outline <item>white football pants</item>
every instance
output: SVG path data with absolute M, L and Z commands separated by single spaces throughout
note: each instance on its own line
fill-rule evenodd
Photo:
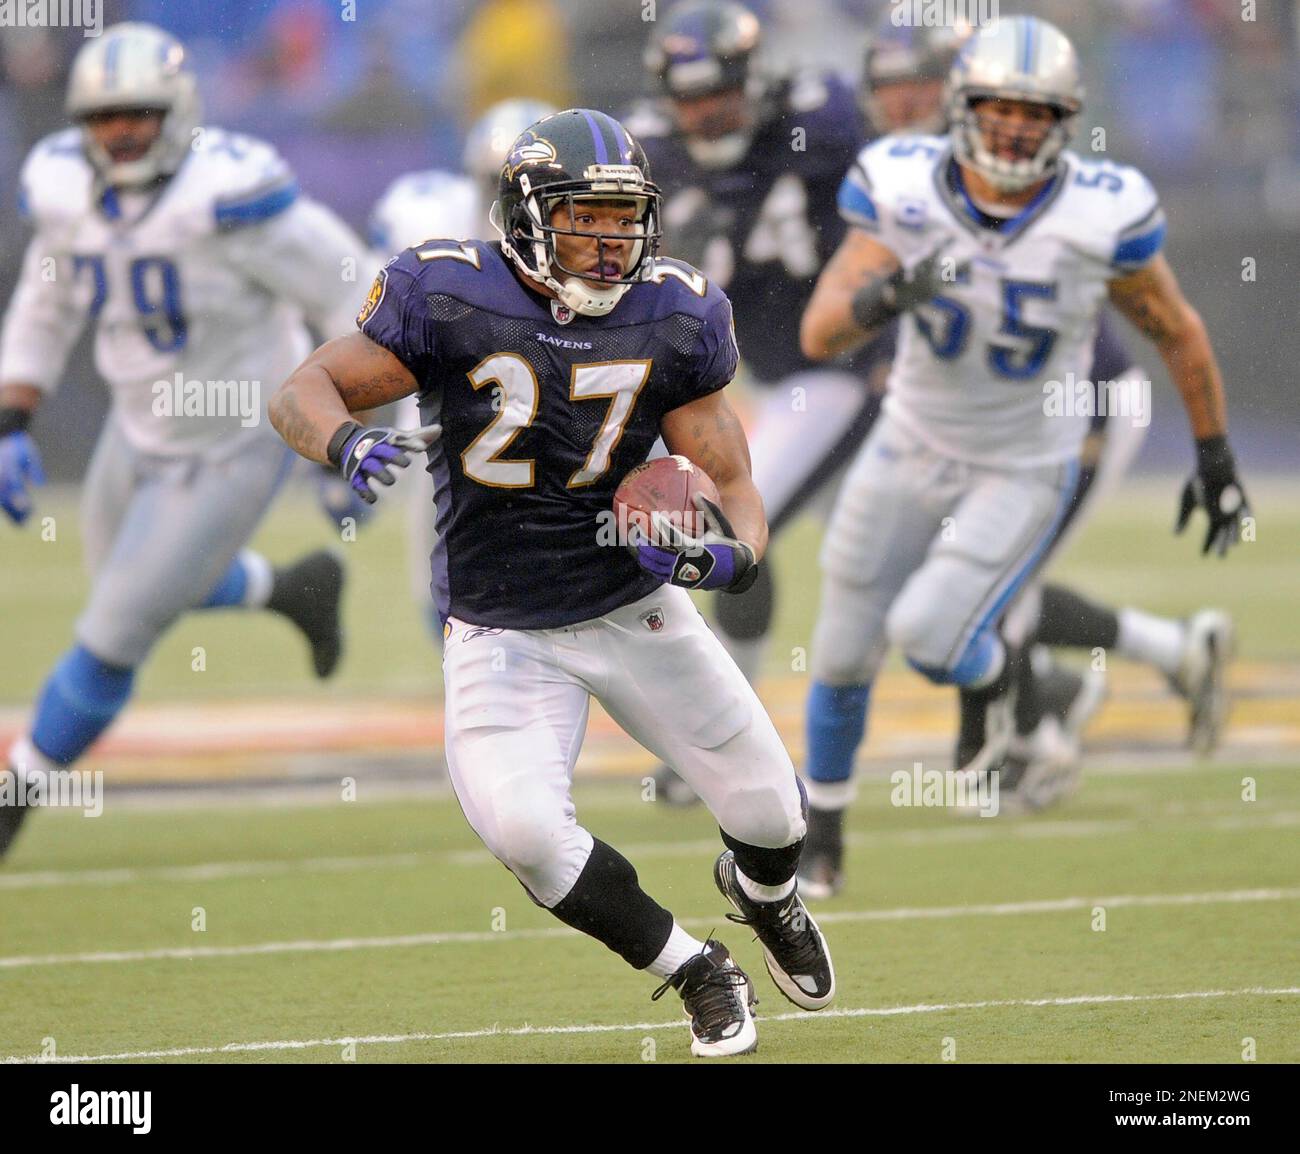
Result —
M 1095 513 L 1098 508 L 1117 488 L 1139 453 L 1147 437 L 1149 426 L 1138 424 L 1128 417 L 1113 416 L 1107 420 L 1096 459 L 1092 466 L 1094 471 L 1090 484 L 1080 500 L 1076 502 L 1065 525 L 1061 529 L 1051 547 L 1047 562 L 1058 555 Z M 1041 611 L 1042 567 L 1006 614 L 1006 637 L 1018 644 L 1037 628 Z M 1141 382 L 1148 379 L 1145 369 L 1134 365 L 1117 380 L 1121 382 Z
M 813 678 L 829 685 L 863 684 L 873 679 L 891 643 L 913 663 L 929 671 L 953 674 L 980 630 L 991 627 L 1041 559 L 1062 522 L 1077 476 L 1076 462 L 1017 470 L 975 466 L 937 454 L 884 414 L 880 417 L 844 481 L 822 547 L 823 589 L 811 660 Z
M 444 641 L 446 697 L 446 755 L 451 780 L 468 822 L 495 856 L 507 866 L 542 905 L 552 908 L 567 895 L 584 868 L 592 846 L 592 836 L 577 822 L 570 784 L 593 696 L 635 740 L 681 773 L 731 838 L 769 849 L 791 845 L 806 832 L 793 763 L 763 706 L 683 590 L 666 584 L 646 597 L 596 619 L 561 628 L 542 630 L 491 629 L 450 618 Z
M 81 518 L 85 562 L 93 580 L 90 598 L 76 625 L 76 638 L 102 661 L 125 667 L 138 667 L 167 628 L 183 613 L 201 606 L 242 547 L 248 542 L 289 469 L 294 454 L 267 424 L 245 433 L 238 447 L 215 460 L 196 455 L 170 457 L 141 453 L 131 447 L 111 414 L 103 429 L 83 485 Z

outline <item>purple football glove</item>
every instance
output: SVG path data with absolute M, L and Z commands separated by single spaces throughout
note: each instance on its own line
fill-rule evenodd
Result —
M 411 432 L 381 426 L 363 427 L 352 421 L 339 429 L 331 440 L 328 455 L 355 494 L 367 504 L 373 504 L 378 497 L 369 485 L 375 480 L 388 487 L 394 484 L 396 476 L 391 469 L 409 467 L 409 453 L 424 451 L 440 437 L 441 427 L 435 424 Z
M 37 446 L 26 431 L 17 431 L 0 436 L 0 506 L 15 524 L 22 524 L 31 513 L 32 503 L 28 488 L 43 485 L 46 480 Z
M 748 589 L 757 577 L 757 563 L 751 546 L 737 539 L 729 522 L 717 504 L 697 492 L 693 501 L 705 520 L 706 531 L 698 538 L 689 537 L 666 518 L 654 516 L 652 522 L 658 543 L 649 543 L 634 523 L 631 527 L 629 547 L 640 566 L 662 581 L 687 588 L 700 589 L 720 589 L 727 592 L 740 593 Z

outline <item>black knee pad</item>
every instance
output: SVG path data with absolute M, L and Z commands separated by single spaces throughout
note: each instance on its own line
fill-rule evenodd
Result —
M 758 565 L 756 580 L 750 589 L 740 594 L 721 594 L 717 600 L 715 618 L 716 625 L 723 634 L 734 641 L 749 641 L 764 637 L 770 631 L 774 604 L 774 586 L 770 562 Z
M 744 875 L 754 882 L 767 886 L 779 886 L 790 880 L 796 872 L 804 841 L 803 837 L 790 845 L 774 849 L 754 846 L 731 837 L 725 830 L 720 830 L 723 841 L 734 853 L 737 866 Z
M 673 916 L 640 889 L 636 871 L 630 862 L 606 843 L 593 838 L 593 848 L 585 866 L 571 890 L 551 911 L 564 923 L 600 941 L 635 968 L 644 969 L 662 952 L 672 931 Z

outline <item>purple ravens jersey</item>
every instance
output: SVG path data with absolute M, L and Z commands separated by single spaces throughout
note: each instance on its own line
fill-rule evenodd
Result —
M 381 273 L 358 322 L 363 333 L 401 359 L 418 381 L 422 423 L 441 423 L 443 436 L 429 451 L 429 470 L 436 484 L 437 541 L 431 558 L 433 595 L 440 614 L 487 627 L 523 629 L 553 628 L 600 616 L 649 593 L 661 583 L 639 567 L 611 525 L 613 494 L 624 474 L 647 458 L 665 413 L 723 388 L 735 374 L 738 358 L 728 298 L 691 267 L 675 261 L 656 261 L 654 279 L 633 285 L 611 313 L 599 319 L 576 314 L 524 286 L 496 243 L 432 241 L 398 255 Z
M 749 370 L 760 383 L 774 383 L 793 373 L 816 367 L 799 352 L 799 322 L 823 265 L 837 247 L 846 229 L 835 207 L 838 187 L 861 146 L 864 125 L 852 92 L 836 75 L 799 75 L 782 82 L 769 98 L 769 111 L 743 158 L 729 168 L 709 168 L 695 162 L 666 115 L 645 107 L 626 121 L 648 156 L 651 178 L 664 192 L 665 253 L 697 263 L 733 301 L 737 336 Z

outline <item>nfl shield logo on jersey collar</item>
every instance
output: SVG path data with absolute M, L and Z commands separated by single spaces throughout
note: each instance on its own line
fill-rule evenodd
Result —
M 563 304 L 557 300 L 551 299 L 550 306 L 553 318 L 558 324 L 564 325 L 569 323 L 575 315 L 572 309 L 568 306 Z
M 657 606 L 640 615 L 640 619 L 650 632 L 658 632 L 663 629 L 665 622 L 665 618 L 662 608 Z

